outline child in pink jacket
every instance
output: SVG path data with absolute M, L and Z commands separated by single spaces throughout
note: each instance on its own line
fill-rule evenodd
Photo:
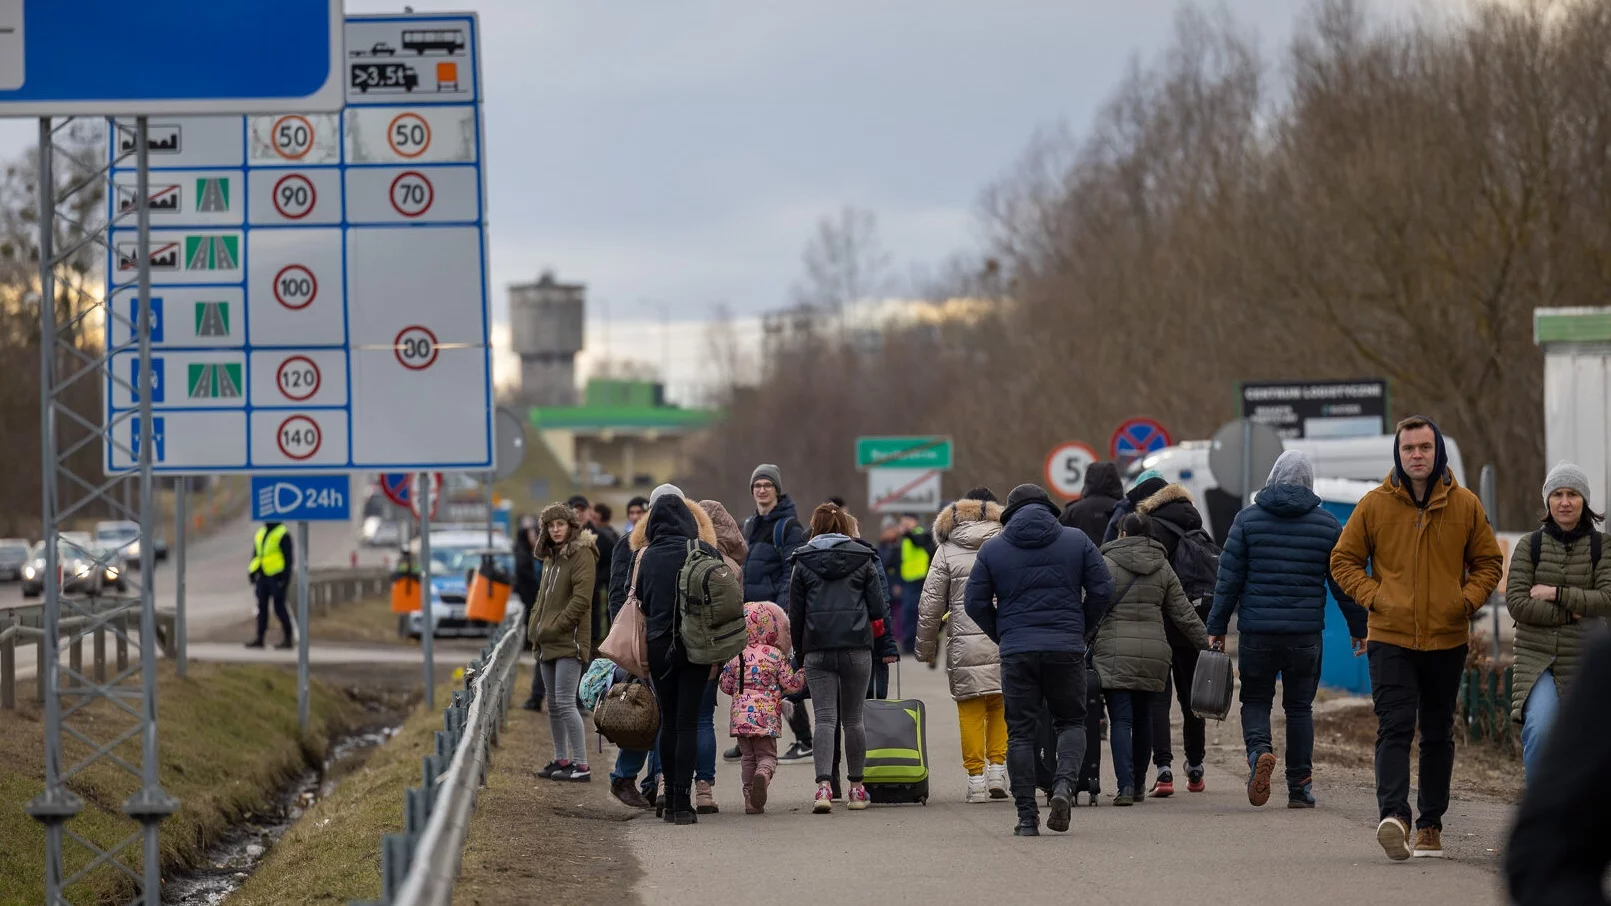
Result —
M 771 602 L 745 603 L 747 643 L 741 654 L 723 667 L 720 683 L 721 692 L 732 696 L 730 734 L 738 739 L 746 814 L 762 814 L 767 797 L 767 789 L 777 766 L 776 740 L 781 727 L 780 709 L 783 695 L 798 693 L 805 687 L 805 675 L 791 667 L 789 655 L 790 635 L 788 618 L 779 606 Z

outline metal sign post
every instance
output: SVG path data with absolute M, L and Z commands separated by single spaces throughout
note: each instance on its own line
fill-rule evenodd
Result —
M 175 511 L 176 575 L 175 630 L 177 654 L 177 673 L 182 678 L 186 677 L 188 664 L 187 645 L 186 596 L 186 548 L 188 513 L 188 478 L 180 477 L 175 480 Z
M 310 644 L 309 619 L 309 523 L 301 520 L 297 525 L 296 550 L 297 584 L 297 611 L 296 622 L 298 642 L 298 709 L 299 727 L 304 734 L 309 730 L 309 648 Z
M 435 623 L 432 603 L 430 545 L 430 526 L 431 512 L 435 505 L 436 491 L 430 473 L 421 472 L 413 490 L 420 521 L 420 575 L 422 602 L 422 621 L 421 634 L 424 668 L 424 698 L 428 708 L 434 708 L 434 637 Z

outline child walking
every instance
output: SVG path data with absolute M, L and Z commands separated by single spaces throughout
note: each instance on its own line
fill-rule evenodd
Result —
M 747 643 L 741 654 L 724 666 L 720 681 L 721 692 L 732 696 L 730 735 L 737 738 L 741 757 L 741 780 L 746 814 L 764 813 L 768 787 L 778 764 L 776 742 L 781 726 L 780 711 L 782 695 L 799 693 L 806 685 L 804 674 L 794 669 L 789 660 L 790 636 L 788 618 L 779 606 L 771 602 L 745 603 Z

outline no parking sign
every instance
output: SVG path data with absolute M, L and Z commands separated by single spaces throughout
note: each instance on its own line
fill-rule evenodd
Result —
M 1110 454 L 1115 460 L 1126 462 L 1165 448 L 1172 445 L 1172 439 L 1168 431 L 1156 420 L 1144 417 L 1135 417 L 1122 422 L 1115 430 L 1110 441 Z

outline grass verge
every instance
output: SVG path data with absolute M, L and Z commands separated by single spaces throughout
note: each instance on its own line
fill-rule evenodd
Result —
M 398 615 L 392 612 L 389 597 L 375 597 L 353 602 L 332 605 L 327 613 L 313 615 L 310 620 L 310 639 L 322 642 L 381 644 L 404 646 L 418 645 L 418 642 L 400 636 L 398 632 Z
M 534 773 L 550 759 L 552 750 L 548 716 L 515 709 L 496 749 L 487 781 L 477 800 L 454 900 L 455 906 L 515 906 L 539 901 L 577 906 L 625 906 L 639 902 L 634 888 L 642 873 L 625 841 L 626 820 L 654 820 L 652 811 L 646 814 L 619 804 L 608 793 L 608 773 L 614 762 L 614 748 L 590 752 L 593 781 L 588 784 L 557 783 L 536 777 Z M 516 688 L 524 689 L 530 674 L 524 667 Z
M 180 800 L 180 810 L 161 825 L 161 855 L 165 873 L 197 866 L 211 846 L 248 814 L 269 807 L 277 793 L 309 766 L 319 764 L 331 738 L 352 729 L 362 717 L 362 708 L 337 689 L 315 680 L 310 699 L 311 732 L 305 738 L 298 729 L 296 675 L 279 667 L 192 663 L 187 679 L 179 680 L 170 663 L 159 663 L 158 698 L 160 777 L 164 788 Z M 0 903 L 43 902 L 45 831 L 22 808 L 44 788 L 43 713 L 31 701 L 15 712 L 0 712 L 0 860 Z M 85 809 L 66 826 L 102 849 L 139 827 L 121 815 L 122 803 L 140 787 L 136 777 L 104 761 L 77 775 L 68 785 L 85 801 Z M 126 902 L 134 886 L 120 871 L 104 866 L 67 891 L 72 902 Z M 135 723 L 129 715 L 105 702 L 98 702 L 75 715 L 69 724 L 97 738 L 110 739 Z M 88 850 L 68 841 L 67 871 L 71 874 L 90 862 Z M 63 768 L 76 764 L 89 749 L 71 740 L 65 747 Z M 114 750 L 127 761 L 139 763 L 138 736 Z M 137 846 L 122 862 L 137 873 L 140 865 Z

